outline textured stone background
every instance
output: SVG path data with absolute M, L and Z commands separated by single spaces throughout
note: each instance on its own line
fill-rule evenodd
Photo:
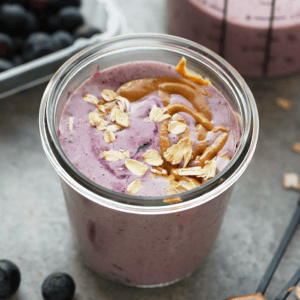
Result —
M 296 192 L 284 190 L 281 185 L 283 172 L 288 171 L 300 172 L 300 163 L 299 156 L 291 150 L 291 145 L 300 139 L 300 116 L 299 89 L 300 73 L 286 78 L 270 80 L 247 80 L 257 100 L 261 123 L 260 135 L 257 150 L 249 167 L 236 185 L 221 231 L 213 250 L 199 271 L 186 280 L 166 288 L 147 290 L 124 287 L 102 279 L 83 265 L 71 235 L 62 193 L 58 177 L 48 161 L 42 149 L 38 129 L 38 111 L 45 84 L 0 101 L 0 258 L 10 259 L 18 264 L 22 273 L 22 285 L 12 300 L 29 300 L 42 299 L 40 290 L 42 282 L 47 275 L 55 271 L 64 271 L 70 273 L 76 281 L 77 289 L 75 300 L 101 299 L 99 300 L 128 299 L 217 300 L 236 295 L 253 293 L 257 286 L 295 209 L 299 196 Z M 155 32 L 166 33 L 164 4 L 163 0 L 115 0 L 126 16 L 130 27 L 136 32 Z M 300 256 L 300 232 L 296 232 L 294 239 L 284 257 L 266 294 L 267 299 L 272 300 L 299 266 Z M 285 97 L 293 101 L 293 111 L 285 112 L 275 104 L 276 97 Z M 292 293 L 288 299 L 296 299 Z

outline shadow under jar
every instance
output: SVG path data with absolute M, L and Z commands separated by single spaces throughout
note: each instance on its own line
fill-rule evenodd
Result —
M 40 130 L 43 147 L 48 158 L 60 177 L 72 230 L 79 244 L 85 262 L 97 272 L 105 277 L 123 284 L 138 287 L 157 287 L 169 285 L 183 278 L 198 268 L 201 262 L 211 249 L 219 231 L 234 184 L 250 163 L 256 146 L 258 135 L 258 113 L 253 95 L 242 78 L 226 61 L 207 49 L 187 40 L 167 35 L 149 34 L 138 34 L 113 38 L 90 47 L 75 55 L 60 68 L 49 83 L 44 93 L 40 109 Z M 241 120 L 241 139 L 234 155 L 227 166 L 211 180 L 192 190 L 178 194 L 183 202 L 172 204 L 163 201 L 175 196 L 143 197 L 119 193 L 96 184 L 81 173 L 71 163 L 62 149 L 58 136 L 58 128 L 63 109 L 73 92 L 94 73 L 98 65 L 100 70 L 126 63 L 137 61 L 153 61 L 165 63 L 175 66 L 183 56 L 186 58 L 189 69 L 210 79 L 214 87 L 221 91 L 235 112 L 239 113 Z

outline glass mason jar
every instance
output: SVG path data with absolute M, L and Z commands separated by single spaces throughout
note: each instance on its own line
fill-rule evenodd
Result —
M 219 231 L 234 184 L 250 163 L 257 143 L 259 122 L 257 108 L 252 94 L 242 77 L 223 59 L 211 51 L 197 44 L 184 39 L 166 35 L 154 34 L 139 34 L 112 38 L 85 49 L 68 60 L 55 74 L 45 90 L 41 104 L 39 121 L 42 144 L 48 158 L 60 177 L 72 230 L 79 244 L 85 262 L 100 274 L 109 279 L 128 285 L 139 287 L 154 287 L 163 286 L 176 282 L 195 270 L 211 249 Z M 183 55 L 186 59 L 190 69 L 209 78 L 214 86 L 221 91 L 232 107 L 239 114 L 241 121 L 241 139 L 235 154 L 225 169 L 206 183 L 195 189 L 180 194 L 181 203 L 169 204 L 163 200 L 175 196 L 155 197 L 141 197 L 118 193 L 96 184 L 79 172 L 70 162 L 61 148 L 58 137 L 58 127 L 64 105 L 76 88 L 92 75 L 98 65 L 102 69 L 133 61 L 156 61 L 176 65 Z

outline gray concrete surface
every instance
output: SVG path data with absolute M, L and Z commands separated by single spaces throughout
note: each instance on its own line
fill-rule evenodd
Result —
M 22 283 L 18 292 L 12 300 L 30 300 L 41 299 L 41 284 L 46 276 L 55 271 L 64 271 L 70 273 L 76 281 L 77 288 L 75 300 L 86 300 L 90 299 L 111 300 L 128 299 L 217 300 L 236 295 L 253 293 L 257 286 L 295 209 L 299 196 L 296 192 L 283 190 L 282 185 L 282 174 L 286 171 L 294 171 L 300 173 L 300 156 L 291 150 L 291 145 L 300 139 L 300 100 L 300 73 L 286 78 L 270 80 L 247 80 L 257 100 L 260 117 L 261 127 L 257 151 L 249 167 L 236 185 L 221 231 L 213 250 L 202 266 L 200 270 L 189 278 L 172 286 L 159 289 L 147 290 L 124 287 L 101 278 L 83 264 L 78 251 L 72 239 L 62 193 L 58 177 L 48 161 L 42 149 L 38 129 L 38 113 L 40 100 L 46 85 L 44 84 L 22 93 L 0 100 L 0 257 L 12 260 L 20 267 L 22 274 Z M 116 0 L 127 16 L 129 26 L 136 32 L 167 32 L 164 22 L 164 5 L 162 0 Z M 298 230 L 276 273 L 274 278 L 266 294 L 267 299 L 272 300 L 300 265 L 300 231 Z M 285 97 L 293 101 L 293 110 L 286 112 L 275 104 L 276 97 Z M 296 299 L 292 293 L 289 299 Z

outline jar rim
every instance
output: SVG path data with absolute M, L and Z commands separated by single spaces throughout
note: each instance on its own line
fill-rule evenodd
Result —
M 42 143 L 45 153 L 53 166 L 63 180 L 81 195 L 100 204 L 114 209 L 133 213 L 148 214 L 155 214 L 176 212 L 197 206 L 207 202 L 218 196 L 235 183 L 245 170 L 252 158 L 257 144 L 259 123 L 257 108 L 254 98 L 248 86 L 239 73 L 217 54 L 198 44 L 182 38 L 164 34 L 141 33 L 116 37 L 103 41 L 84 49 L 72 57 L 54 74 L 45 91 L 41 102 L 39 118 L 39 124 Z M 243 122 L 242 138 L 237 150 L 227 167 L 214 177 L 198 188 L 182 193 L 170 196 L 148 197 L 135 196 L 119 193 L 96 184 L 81 173 L 72 165 L 64 153 L 60 145 L 51 114 L 53 114 L 55 97 L 55 91 L 59 90 L 59 84 L 64 80 L 70 80 L 81 63 L 86 65 L 93 55 L 101 56 L 114 50 L 117 43 L 126 43 L 129 48 L 138 45 L 140 47 L 154 45 L 168 47 L 176 50 L 180 49 L 191 53 L 195 56 L 204 54 L 208 65 L 212 68 L 218 65 L 218 70 L 228 83 L 235 87 L 244 98 L 240 104 L 245 113 L 247 122 Z M 177 197 L 181 198 L 182 202 L 170 205 L 162 200 Z

